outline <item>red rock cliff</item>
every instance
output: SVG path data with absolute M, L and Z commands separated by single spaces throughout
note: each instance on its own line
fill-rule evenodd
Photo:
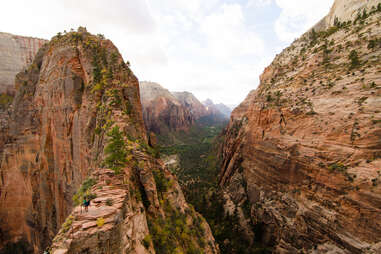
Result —
M 2 156 L 0 160 L 0 248 L 5 254 L 17 246 L 24 245 L 24 252 L 40 253 L 46 248 L 63 225 L 51 248 L 56 253 L 104 253 L 107 248 L 108 253 L 153 253 L 160 245 L 158 228 L 171 216 L 181 216 L 182 226 L 191 225 L 197 219 L 201 235 L 197 236 L 194 232 L 187 231 L 186 239 L 175 238 L 171 243 L 176 247 L 183 241 L 183 247 L 191 244 L 194 249 L 201 248 L 207 253 L 214 253 L 217 249 L 207 224 L 186 203 L 176 181 L 157 159 L 151 158 L 142 117 L 138 80 L 124 62 L 115 46 L 101 36 L 93 36 L 82 28 L 78 31 L 54 37 L 49 44 L 41 48 L 27 71 L 18 74 L 16 80 L 17 93 L 13 102 L 6 142 L 0 149 Z M 97 197 L 87 214 L 80 214 L 72 209 L 81 199 L 82 195 Z M 206 244 L 202 248 L 197 239 L 203 238 Z
M 221 150 L 223 162 L 220 183 L 225 193 L 226 209 L 233 213 L 237 208 L 241 226 L 246 230 L 249 242 L 255 238 L 268 245 L 274 246 L 274 253 L 379 253 L 381 249 L 381 66 L 381 33 L 379 26 L 381 19 L 381 1 L 369 1 L 360 6 L 354 19 L 343 19 L 352 16 L 343 12 L 332 28 L 308 32 L 282 52 L 262 74 L 259 88 L 251 92 L 242 104 L 233 111 L 229 125 L 224 134 L 225 140 Z M 335 7 L 345 1 L 336 1 Z
M 174 132 L 182 130 L 188 130 L 194 122 L 194 117 L 189 110 L 182 105 L 168 90 L 156 83 L 148 82 L 140 82 L 140 88 L 143 111 L 143 117 L 147 130 L 159 134 L 164 135 L 170 132 Z

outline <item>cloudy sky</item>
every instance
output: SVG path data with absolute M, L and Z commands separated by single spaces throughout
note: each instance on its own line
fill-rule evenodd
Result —
M 282 49 L 327 14 L 334 0 L 126 0 L 12 0 L 3 3 L 0 18 L 0 31 L 49 39 L 58 32 L 85 25 L 90 33 L 101 33 L 114 42 L 126 60 L 130 61 L 132 69 L 140 80 L 155 81 L 172 91 L 191 91 L 201 100 L 210 98 L 214 101 L 229 104 L 239 104 L 250 91 L 258 86 L 259 76 L 263 70 Z

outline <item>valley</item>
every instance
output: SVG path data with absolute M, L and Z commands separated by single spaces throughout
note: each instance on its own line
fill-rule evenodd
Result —
M 250 91 L 246 98 L 233 109 L 224 103 L 215 103 L 210 99 L 200 100 L 197 95 L 204 91 L 203 84 L 197 84 L 199 91 L 184 90 L 180 83 L 176 85 L 141 80 L 131 66 L 111 40 L 100 34 L 92 34 L 84 27 L 58 33 L 49 40 L 0 32 L 0 254 L 219 254 L 301 253 L 316 254 L 381 254 L 381 1 L 335 0 L 328 14 L 278 54 L 259 77 L 259 86 Z

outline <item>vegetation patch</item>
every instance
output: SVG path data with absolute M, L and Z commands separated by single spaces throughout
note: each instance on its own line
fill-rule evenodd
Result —
M 96 196 L 96 195 L 90 192 L 90 188 L 94 185 L 96 184 L 96 180 L 92 178 L 87 178 L 83 183 L 80 188 L 74 195 L 72 199 L 73 200 L 75 205 L 80 205 L 85 197 L 91 200 L 97 197 Z
M 194 211 L 188 211 L 188 214 L 193 215 L 192 219 L 196 222 L 192 224 L 187 223 L 187 213 L 182 213 L 172 208 L 168 201 L 164 201 L 165 218 L 160 217 L 158 218 L 150 218 L 148 223 L 156 253 L 167 254 L 177 253 L 198 254 L 203 254 L 202 249 L 199 247 L 205 245 L 203 234 L 204 230 L 201 225 L 201 223 L 197 223 L 196 216 L 194 215 Z M 197 241 L 194 239 L 200 239 Z
M 106 146 L 104 151 L 106 155 L 105 161 L 104 162 L 106 166 L 114 170 L 116 174 L 120 173 L 121 168 L 125 166 L 127 162 L 127 158 L 126 160 L 127 154 L 126 145 L 124 140 L 123 135 L 118 126 L 115 126 L 112 130 L 107 133 L 107 136 L 110 137 L 109 143 Z
M 98 227 L 102 227 L 105 223 L 105 221 L 103 217 L 99 217 L 99 219 L 98 217 L 96 223 Z
M 147 249 L 149 249 L 152 239 L 150 234 L 149 234 L 145 236 L 143 240 L 143 246 Z
M 67 232 L 70 228 L 73 222 L 74 218 L 74 217 L 70 215 L 70 216 L 67 217 L 65 221 L 62 225 L 62 228 L 63 232 Z
M 339 162 L 340 163 L 334 163 L 330 165 L 329 165 L 328 169 L 333 172 L 345 172 L 347 170 L 347 166 L 346 166 L 343 164 Z
M 1 94 L 0 95 L 0 109 L 5 109 L 11 104 L 13 100 L 13 96 L 9 95 L 5 93 Z

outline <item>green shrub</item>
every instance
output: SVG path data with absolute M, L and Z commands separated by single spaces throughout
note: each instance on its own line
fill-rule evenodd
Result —
M 127 162 L 127 152 L 125 143 L 123 137 L 122 132 L 120 131 L 118 126 L 115 126 L 112 130 L 107 133 L 107 135 L 111 138 L 104 151 L 106 155 L 105 161 L 104 161 L 106 166 L 114 170 L 116 172 L 114 173 L 119 173 L 121 168 L 125 166 Z
M 330 165 L 328 166 L 330 167 L 328 167 L 330 171 L 346 172 L 345 171 L 347 170 L 347 166 L 343 165 L 345 164 L 339 163 L 334 163 Z
M 13 97 L 9 95 L 4 93 L 5 94 L 0 94 L 0 109 L 4 109 L 9 105 L 12 103 L 13 99 Z
M 67 232 L 70 228 L 73 222 L 74 218 L 74 217 L 70 215 L 65 221 L 62 225 L 62 228 L 64 232 Z
M 105 203 L 106 203 L 107 206 L 112 206 L 113 204 L 113 200 L 110 198 L 108 198 Z
M 163 193 L 166 192 L 169 186 L 169 182 L 167 178 L 165 176 L 163 171 L 159 170 L 153 170 L 153 173 L 156 185 L 157 190 L 159 193 Z
M 150 234 L 149 234 L 145 236 L 143 240 L 143 244 L 146 249 L 149 249 L 152 239 Z
M 204 237 L 202 233 L 204 229 L 201 229 L 201 233 L 198 228 L 191 225 L 187 225 L 187 214 L 182 213 L 172 208 L 168 201 L 164 201 L 164 209 L 166 216 L 165 218 L 149 218 L 148 223 L 155 249 L 156 253 L 167 254 L 178 253 L 185 250 L 185 253 L 202 253 L 200 249 L 195 246 L 195 239 L 202 237 Z
M 85 196 L 90 200 L 96 198 L 96 195 L 91 193 L 89 193 L 89 189 L 94 185 L 96 184 L 96 180 L 92 178 L 87 178 L 83 183 L 80 188 L 74 195 L 72 199 L 73 200 L 75 205 L 80 205 Z
M 357 51 L 356 50 L 352 50 L 349 55 L 348 57 L 351 62 L 350 63 L 350 69 L 352 69 L 357 67 L 361 64 L 360 63 Z
M 91 92 L 94 93 L 98 91 L 101 91 L 103 89 L 103 85 L 101 83 L 97 83 L 92 89 Z

